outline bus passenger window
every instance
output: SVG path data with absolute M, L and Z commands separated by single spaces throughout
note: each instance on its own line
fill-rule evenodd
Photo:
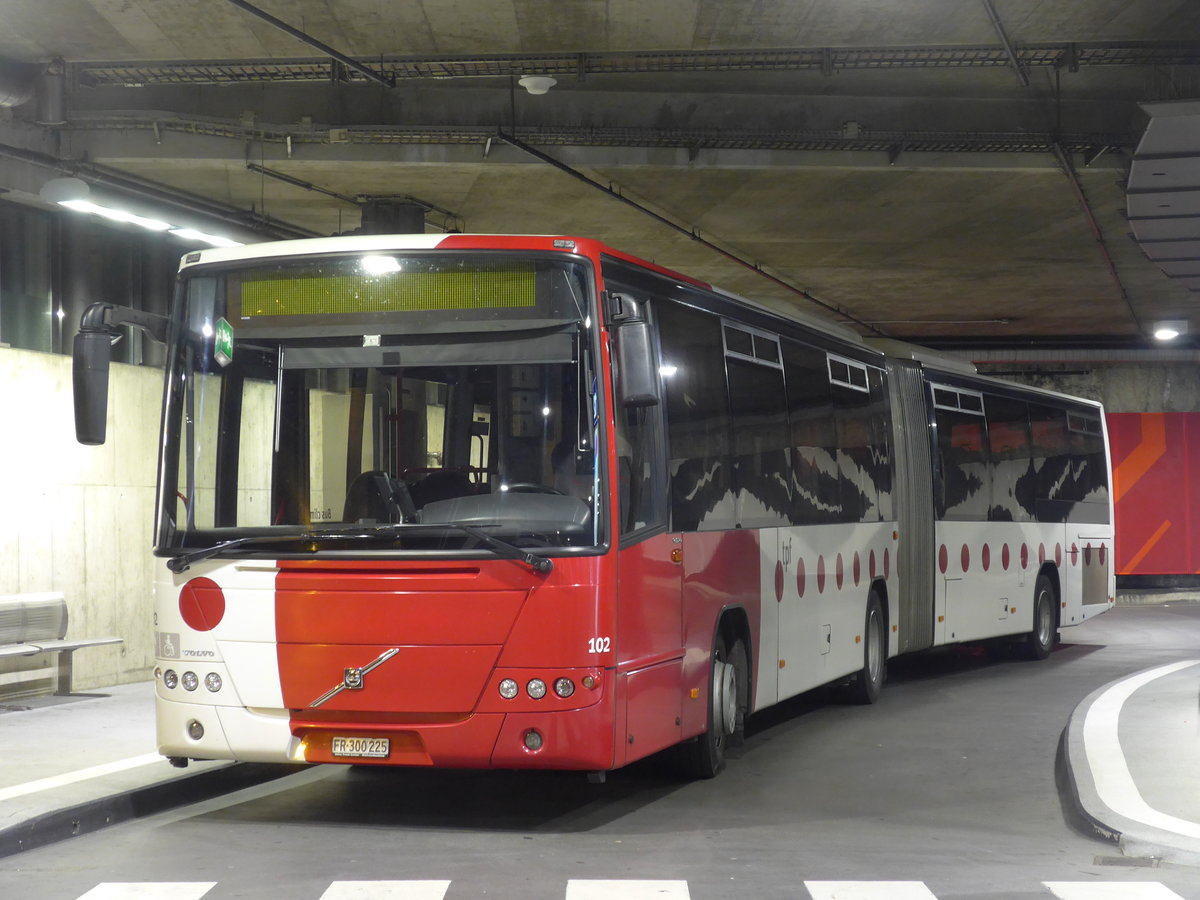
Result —
M 657 307 L 667 409 L 672 529 L 680 531 L 729 529 L 736 525 L 730 465 L 731 420 L 726 385 L 721 321 L 715 316 L 666 301 Z

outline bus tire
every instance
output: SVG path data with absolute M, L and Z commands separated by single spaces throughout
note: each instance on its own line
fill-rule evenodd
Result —
M 876 592 L 872 590 L 868 597 L 864 623 L 863 646 L 863 667 L 853 676 L 848 688 L 848 699 L 852 702 L 865 705 L 875 703 L 881 692 L 886 675 L 886 644 L 884 620 L 882 605 Z
M 1035 582 L 1033 628 L 1026 636 L 1023 649 L 1026 658 L 1032 660 L 1042 660 L 1048 657 L 1056 641 L 1057 633 L 1056 607 L 1057 597 L 1052 581 L 1044 574 L 1040 574 Z
M 748 692 L 748 666 L 745 644 L 735 637 L 729 644 L 725 635 L 718 633 L 711 656 L 707 727 L 705 732 L 680 747 L 682 768 L 686 775 L 696 778 L 713 778 L 725 767 L 729 747 L 740 742 L 743 734 Z

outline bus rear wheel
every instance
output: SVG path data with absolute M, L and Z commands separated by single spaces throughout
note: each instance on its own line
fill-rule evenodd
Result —
M 735 637 L 730 644 L 724 634 L 718 634 L 711 657 L 708 713 L 708 723 L 706 731 L 690 742 L 680 746 L 682 769 L 688 776 L 700 778 L 712 778 L 725 767 L 729 747 L 740 742 L 744 735 L 744 720 L 747 707 L 748 687 L 748 662 L 744 643 Z
M 848 699 L 852 702 L 862 704 L 872 704 L 879 698 L 886 675 L 886 647 L 884 621 L 882 605 L 876 592 L 872 590 L 868 597 L 864 623 L 863 646 L 863 667 L 853 677 L 848 687 Z
M 1024 646 L 1024 655 L 1031 660 L 1042 660 L 1048 657 L 1054 645 L 1057 631 L 1056 608 L 1057 596 L 1051 581 L 1045 574 L 1038 576 L 1035 586 L 1033 628 L 1026 636 Z

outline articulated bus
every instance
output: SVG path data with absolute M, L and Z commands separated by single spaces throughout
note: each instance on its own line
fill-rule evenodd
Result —
M 903 345 L 870 346 L 848 328 L 775 312 L 585 238 L 453 235 L 318 238 L 194 252 L 184 256 L 169 320 L 101 303 L 89 309 L 76 342 L 76 427 L 83 442 L 103 441 L 109 337 L 122 322 L 140 325 L 168 344 L 154 551 L 165 560 L 154 587 L 158 750 L 178 766 L 197 759 L 587 771 L 593 778 L 669 747 L 692 776 L 716 775 L 750 714 L 820 685 L 840 683 L 857 702 L 877 699 L 890 657 L 965 642 L 1013 642 L 1033 659 L 1047 656 L 1059 633 L 1114 604 L 1112 507 L 1105 421 L 1098 403 L 978 376 L 970 364 Z

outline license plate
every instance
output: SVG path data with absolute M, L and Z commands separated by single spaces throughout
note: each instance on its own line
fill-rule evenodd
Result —
M 332 755 L 336 757 L 371 758 L 385 758 L 389 757 L 390 740 L 385 738 L 339 737 L 332 737 Z

